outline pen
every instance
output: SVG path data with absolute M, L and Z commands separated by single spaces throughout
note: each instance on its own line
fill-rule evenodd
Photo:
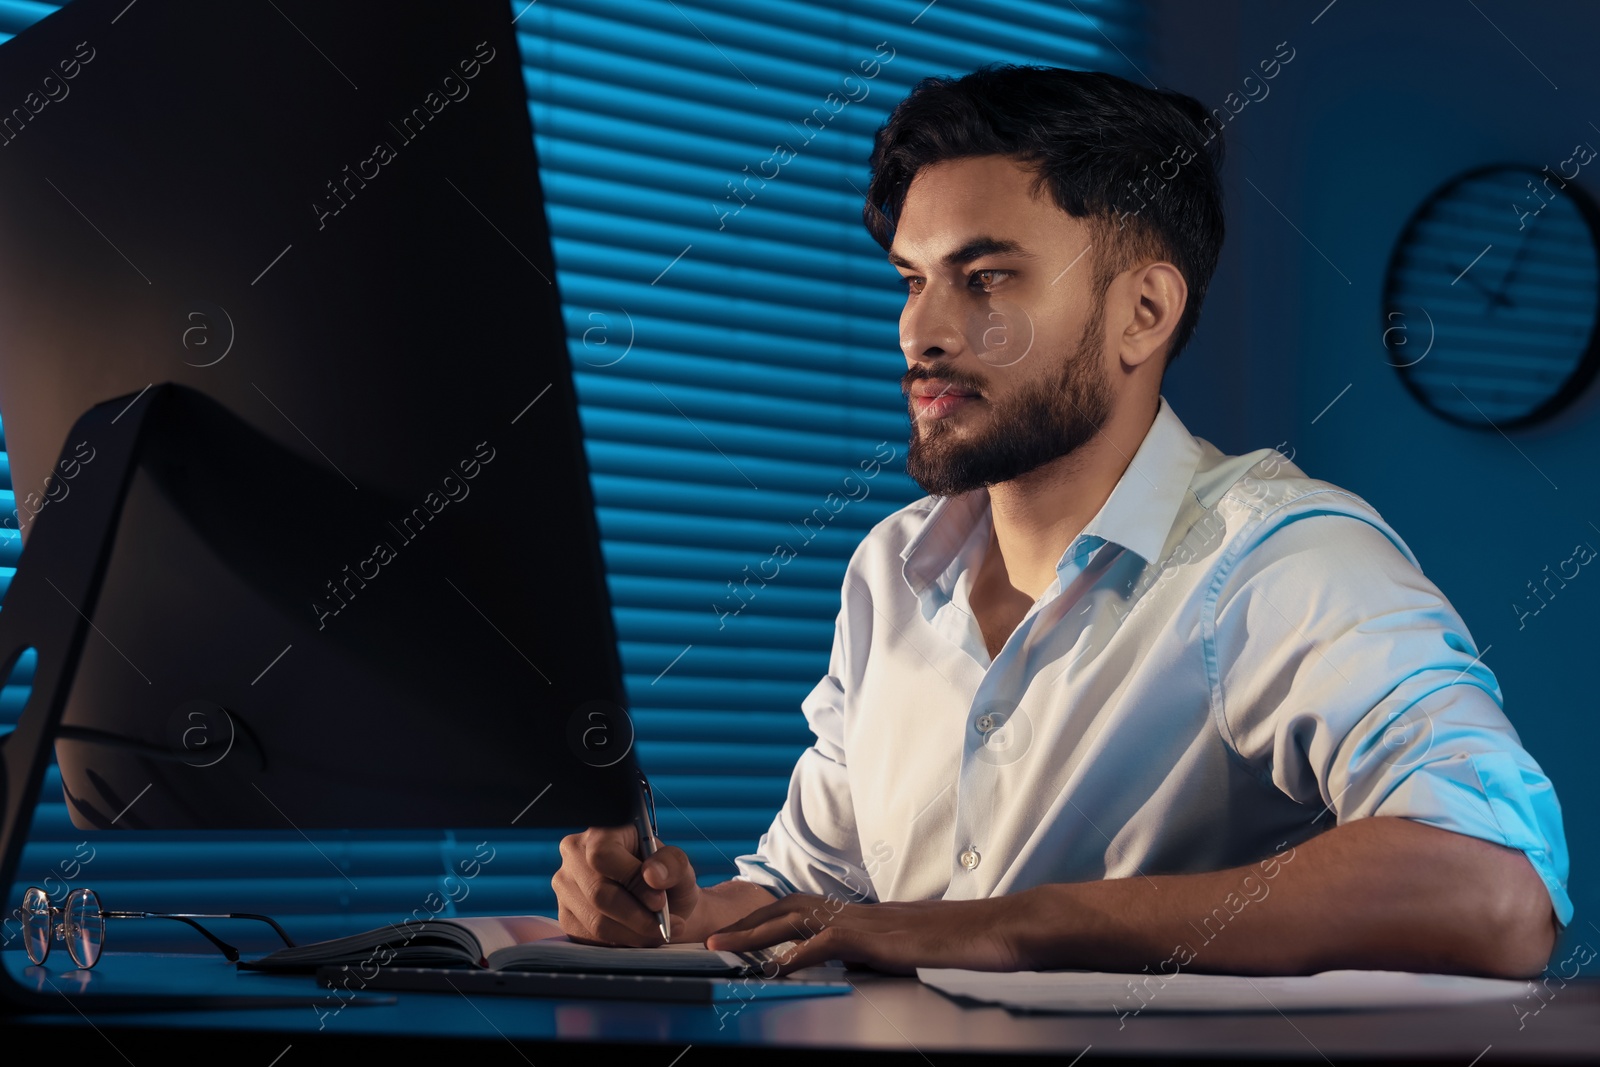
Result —
M 658 850 L 657 824 L 652 791 L 644 772 L 640 771 L 638 775 L 638 808 L 636 823 L 640 845 L 639 849 L 641 862 L 647 860 Z M 669 931 L 670 915 L 668 905 L 664 902 L 662 908 L 656 914 L 663 941 L 670 941 Z

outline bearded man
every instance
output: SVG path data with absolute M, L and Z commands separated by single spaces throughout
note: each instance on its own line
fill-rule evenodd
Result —
M 1560 810 L 1551 785 L 1503 715 L 1499 688 L 1460 618 L 1394 530 L 1360 497 L 1308 476 L 1273 449 L 1231 458 L 1189 433 L 1160 393 L 1164 370 L 1190 340 L 1223 240 L 1220 139 L 1202 104 L 1101 73 L 1003 66 L 919 84 L 877 133 L 864 220 L 907 285 L 900 326 L 911 427 L 908 473 L 930 494 L 880 522 L 848 563 L 828 673 L 801 705 L 816 739 L 796 763 L 785 805 L 732 881 L 700 888 L 685 853 L 669 845 L 641 864 L 633 828 L 596 828 L 565 839 L 555 884 L 563 927 L 575 938 L 618 944 L 660 944 L 656 913 L 670 905 L 672 939 L 745 952 L 786 942 L 782 971 L 836 958 L 903 974 L 921 966 L 1005 969 L 1198 970 L 1270 975 L 1357 968 L 1536 976 L 1572 913 Z

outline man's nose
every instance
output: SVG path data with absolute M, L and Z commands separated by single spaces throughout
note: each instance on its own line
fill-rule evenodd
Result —
M 966 348 L 961 307 L 958 299 L 938 292 L 932 284 L 910 301 L 902 314 L 900 322 L 900 345 L 908 361 L 924 361 L 959 356 Z

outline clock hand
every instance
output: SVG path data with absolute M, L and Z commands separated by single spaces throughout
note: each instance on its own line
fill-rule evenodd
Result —
M 1481 292 L 1491 306 L 1497 303 L 1503 303 L 1507 302 L 1498 293 L 1491 291 L 1480 281 L 1475 277 L 1466 274 L 1466 280 Z M 1455 269 L 1452 263 L 1449 269 Z M 1462 275 L 1458 272 L 1458 281 Z M 1471 268 L 1463 268 L 1462 273 L 1466 270 Z
M 1495 292 L 1496 301 L 1510 307 L 1515 305 L 1510 299 L 1504 296 L 1504 292 L 1508 288 L 1520 265 L 1534 231 L 1538 225 L 1537 221 L 1521 238 L 1513 256 L 1512 261 Z

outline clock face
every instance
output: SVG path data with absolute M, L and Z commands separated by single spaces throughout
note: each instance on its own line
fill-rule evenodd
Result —
M 1557 168 L 1495 166 L 1463 174 L 1433 193 L 1411 218 L 1390 259 L 1384 302 L 1384 345 L 1405 386 L 1427 409 L 1456 424 L 1487 429 L 1530 425 L 1550 417 L 1581 394 L 1600 365 L 1600 251 L 1600 210 L 1564 173 L 1576 174 L 1577 155 Z

